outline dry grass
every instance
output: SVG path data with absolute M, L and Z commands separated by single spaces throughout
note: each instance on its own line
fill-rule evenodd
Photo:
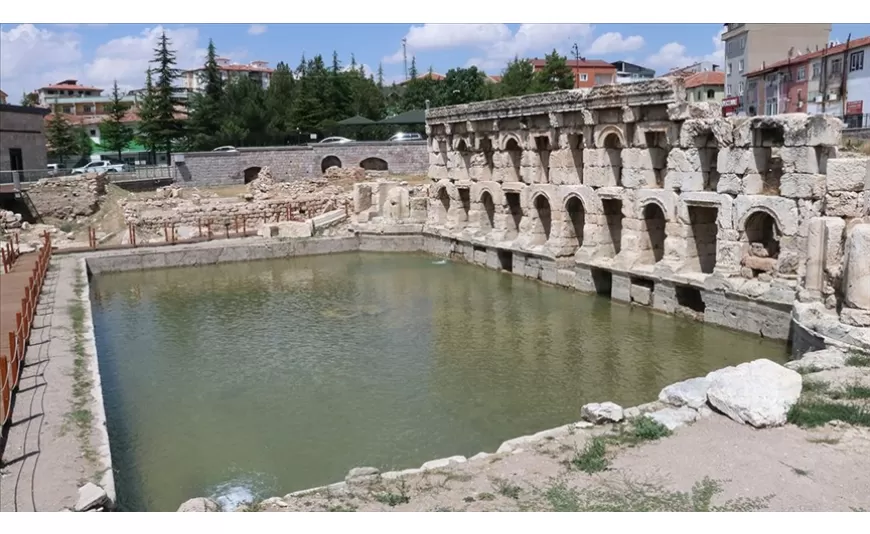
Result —
M 845 151 L 856 152 L 865 155 L 870 155 L 870 140 L 866 140 L 849 138 L 844 138 L 842 141 L 841 146 Z

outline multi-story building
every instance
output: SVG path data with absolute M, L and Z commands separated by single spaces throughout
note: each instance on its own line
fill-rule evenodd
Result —
M 650 79 L 655 78 L 655 71 L 651 69 L 624 61 L 616 61 L 611 64 L 617 69 L 616 76 L 616 83 L 628 83 L 646 79 Z
M 571 69 L 574 76 L 574 88 L 585 88 L 600 85 L 616 84 L 617 69 L 614 65 L 602 60 L 588 60 L 582 57 L 578 60 L 566 60 L 566 64 Z M 533 67 L 534 72 L 542 71 L 546 64 L 546 60 L 535 58 L 530 61 Z
M 672 69 L 663 76 L 667 77 L 685 77 L 702 72 L 712 72 L 721 70 L 721 66 L 710 61 L 700 61 L 687 66 Z
M 264 89 L 268 87 L 274 70 L 268 67 L 268 63 L 263 61 L 254 61 L 248 64 L 241 64 L 233 63 L 227 58 L 217 57 L 216 61 L 223 80 L 228 81 L 244 76 L 249 78 L 261 85 Z M 199 91 L 204 88 L 203 77 L 205 70 L 204 66 L 196 69 L 188 70 L 183 72 L 183 84 L 185 88 L 191 91 Z
M 725 43 L 725 91 L 727 97 L 739 96 L 738 110 L 743 113 L 748 113 L 747 96 L 747 73 L 756 71 L 765 65 L 801 51 L 812 51 L 824 47 L 828 44 L 832 23 L 813 24 L 795 23 L 727 23 L 721 40 Z
M 687 97 L 690 102 L 717 102 L 721 103 L 724 97 L 725 74 L 721 71 L 703 71 L 691 75 L 685 78 L 684 82 L 687 94 Z
M 0 91 L 0 104 L 6 104 L 8 95 L 4 92 L 1 89 Z
M 80 85 L 76 79 L 68 79 L 40 88 L 36 92 L 39 105 L 43 107 L 47 107 L 58 98 L 86 98 L 99 97 L 104 89 Z
M 864 57 L 870 54 L 870 36 L 851 40 L 846 43 L 834 43 L 830 46 L 776 61 L 746 74 L 745 108 L 748 115 L 802 112 L 811 114 L 824 113 L 840 116 L 851 127 L 865 127 L 870 121 L 864 110 L 864 101 L 870 101 L 870 64 L 865 68 Z

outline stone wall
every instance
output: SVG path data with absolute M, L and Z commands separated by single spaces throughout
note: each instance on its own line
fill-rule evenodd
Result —
M 98 210 L 101 201 L 106 192 L 106 185 L 108 181 L 106 175 L 88 174 L 58 178 L 43 179 L 30 186 L 27 192 L 32 202 L 40 216 L 66 219 L 90 216 Z
M 20 149 L 23 161 L 23 170 L 32 171 L 43 171 L 47 164 L 47 155 L 43 119 L 48 111 L 41 108 L 31 108 L 4 104 L 0 104 L 0 171 L 7 171 L 11 169 L 10 149 Z M 0 175 L 6 181 L 7 176 Z
M 322 176 L 328 166 L 355 167 L 376 171 L 387 170 L 390 174 L 413 175 L 423 175 L 427 173 L 428 159 L 427 144 L 423 142 L 388 143 L 384 142 L 360 142 L 356 143 L 321 145 L 316 144 L 299 147 L 242 148 L 235 152 L 199 152 L 183 154 L 183 161 L 178 161 L 178 183 L 182 185 L 205 186 L 243 184 L 253 179 L 261 168 L 270 167 L 277 180 L 284 181 Z
M 613 298 L 775 338 L 787 338 L 791 311 L 799 289 L 809 283 L 815 293 L 804 295 L 840 324 L 865 321 L 864 298 L 845 299 L 845 291 L 867 292 L 862 266 L 845 259 L 850 246 L 861 255 L 864 223 L 870 222 L 870 158 L 837 158 L 842 122 L 830 116 L 797 114 L 747 118 L 723 118 L 716 103 L 687 104 L 681 80 L 658 79 L 645 82 L 528 96 L 430 110 L 427 116 L 430 185 L 422 197 L 395 185 L 356 184 L 354 212 L 360 231 L 394 232 L 399 227 L 419 227 L 425 233 L 445 239 L 445 249 L 479 263 L 587 291 L 605 292 Z M 821 238 L 817 230 L 810 238 L 813 226 L 834 225 Z M 824 269 L 812 263 L 824 257 Z

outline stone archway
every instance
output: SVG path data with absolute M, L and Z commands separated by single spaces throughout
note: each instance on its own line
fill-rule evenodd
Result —
M 257 166 L 253 166 L 245 169 L 243 174 L 244 178 L 244 183 L 247 184 L 251 182 L 257 178 L 260 171 L 261 171 L 261 167 Z
M 481 196 L 481 202 L 483 206 L 484 216 L 480 225 L 483 230 L 491 230 L 495 228 L 495 205 L 492 196 L 489 191 L 484 191 Z
M 666 234 L 666 218 L 663 209 L 655 202 L 649 202 L 643 209 L 643 225 L 645 229 L 645 235 L 643 241 L 644 246 L 642 252 L 645 260 L 651 260 L 651 263 L 657 263 L 663 259 Z
M 576 246 L 579 248 L 583 246 L 586 211 L 582 201 L 580 197 L 571 195 L 567 200 L 565 204 L 565 210 L 568 216 L 568 223 L 566 226 L 566 237 L 576 242 Z
M 384 160 L 380 158 L 374 157 L 371 157 L 364 159 L 360 162 L 359 166 L 365 170 L 370 171 L 388 171 L 388 163 Z
M 446 187 L 441 187 L 438 192 L 437 196 L 440 209 L 438 209 L 438 224 L 444 224 L 447 222 L 451 203 L 451 199 Z
M 327 169 L 333 167 L 337 167 L 341 168 L 342 164 L 341 160 L 335 156 L 328 156 L 323 159 L 321 163 L 321 167 L 322 173 L 326 173 Z
M 743 273 L 749 277 L 756 277 L 761 273 L 767 273 L 772 274 L 775 270 L 780 251 L 780 241 L 782 233 L 775 218 L 763 210 L 753 212 L 746 218 L 744 229 L 744 239 L 748 246 L 744 251 L 742 262 L 743 267 L 749 269 Z
M 552 219 L 551 206 L 548 197 L 544 194 L 540 194 L 535 197 L 533 204 L 536 215 L 536 223 L 534 232 L 537 240 L 542 233 L 545 242 L 549 241 L 551 235 L 552 225 Z
M 604 137 L 604 146 L 611 167 L 613 171 L 616 186 L 622 186 L 622 150 L 624 145 L 618 133 L 616 132 L 611 132 Z

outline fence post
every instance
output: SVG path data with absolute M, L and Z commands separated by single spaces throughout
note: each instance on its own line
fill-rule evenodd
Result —
M 8 268 L 7 261 L 6 252 L 4 248 L 0 247 L 0 258 L 2 258 L 2 262 L 3 268 L 4 273 L 8 273 Z
M 6 410 L 9 410 L 11 402 L 11 389 L 8 383 L 8 362 L 6 356 L 0 356 L 0 426 L 2 426 L 6 423 L 8 415 Z

